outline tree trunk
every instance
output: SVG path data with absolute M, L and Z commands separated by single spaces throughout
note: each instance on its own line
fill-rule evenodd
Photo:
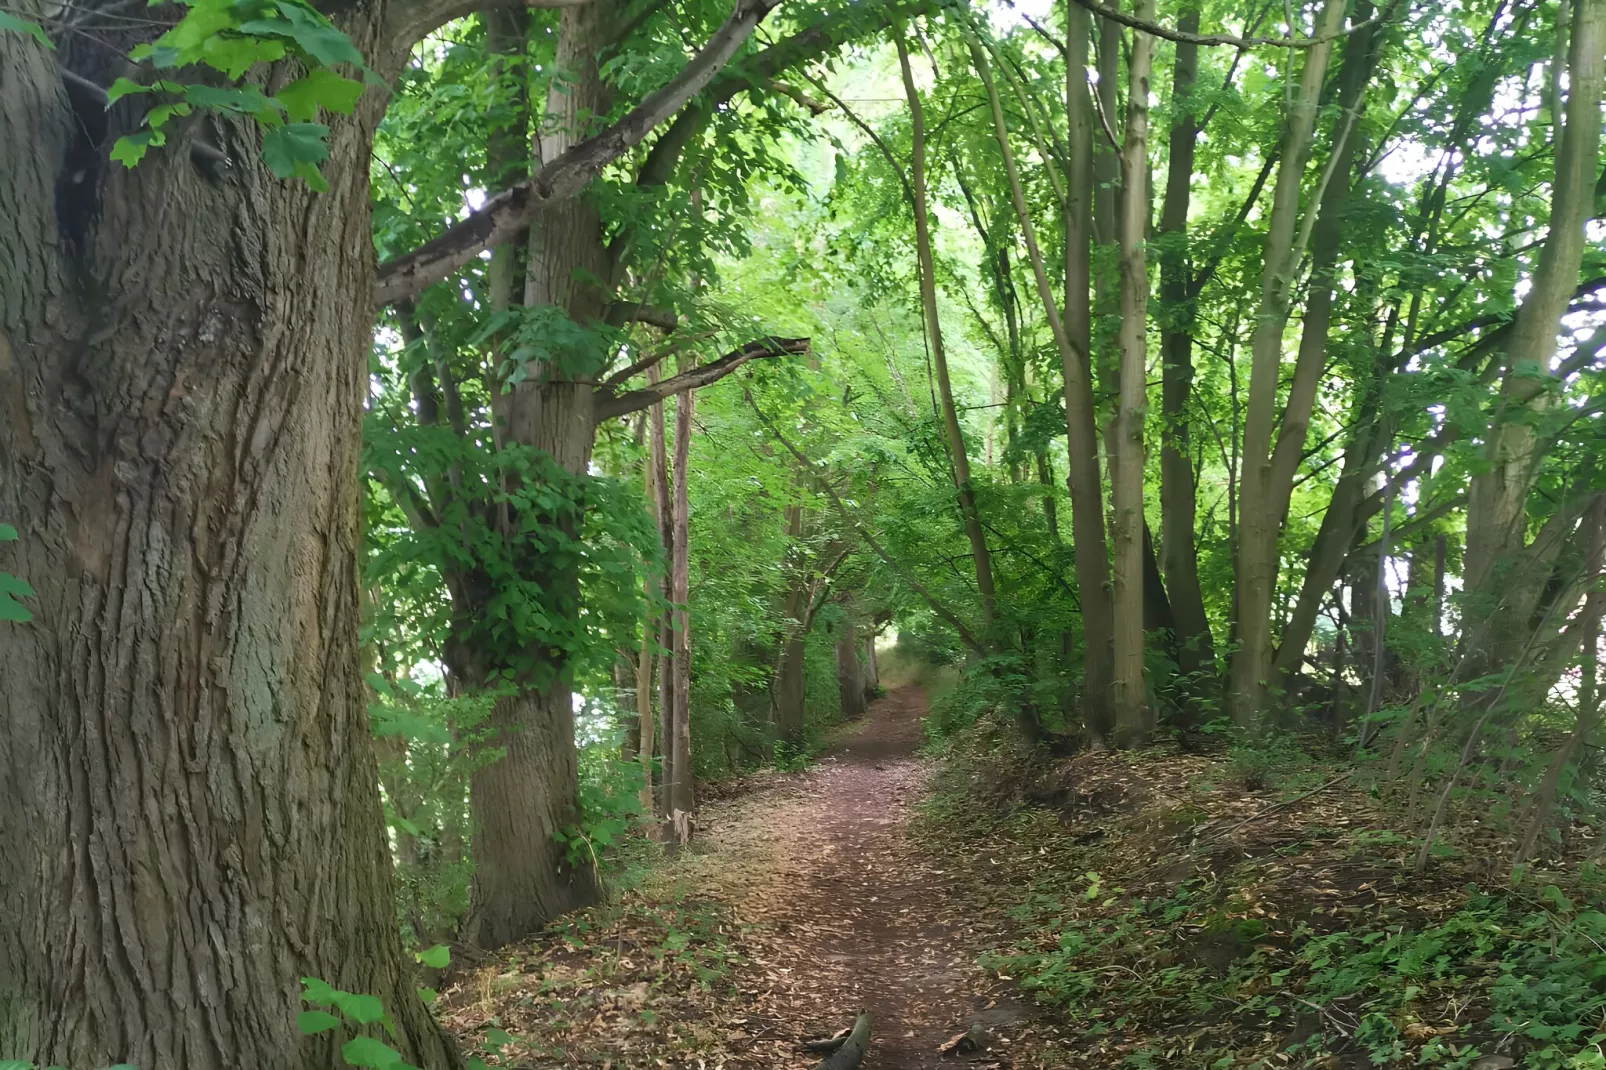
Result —
M 1466 605 L 1483 625 L 1473 630 L 1468 649 L 1479 674 L 1510 665 L 1523 647 L 1549 571 L 1536 557 L 1526 539 L 1527 502 L 1540 474 L 1543 447 L 1534 416 L 1551 402 L 1543 386 L 1554 376 L 1551 366 L 1561 319 L 1576 285 L 1586 240 L 1585 226 L 1592 214 L 1600 148 L 1603 69 L 1606 64 L 1606 5 L 1596 0 L 1580 0 L 1574 5 L 1569 58 L 1565 131 L 1558 132 L 1550 225 L 1529 293 L 1517 311 L 1512 336 L 1504 354 L 1500 399 L 1486 439 L 1485 464 L 1475 471 L 1469 487 L 1465 557 Z
M 472 842 L 476 871 L 470 937 L 482 947 L 496 948 L 535 932 L 555 916 L 596 901 L 601 892 L 590 861 L 574 866 L 553 833 L 575 825 L 579 818 L 571 667 L 566 658 L 532 650 L 508 661 L 455 637 L 447 653 L 454 672 L 480 689 L 495 686 L 502 671 L 512 670 L 521 682 L 517 693 L 500 701 L 488 723 L 486 745 L 505 749 L 500 758 L 476 770 L 471 777 L 471 802 L 475 831 Z M 592 389 L 589 383 L 524 381 L 509 393 L 507 432 L 512 440 L 535 448 L 570 478 L 583 479 L 588 469 L 593 440 Z M 575 556 L 559 554 L 524 563 L 559 607 L 579 607 L 579 574 Z M 579 516 L 556 518 L 567 539 L 579 538 Z
M 1526 827 L 1513 862 L 1522 863 L 1534 855 L 1540 837 L 1552 816 L 1562 777 L 1568 765 L 1575 761 L 1579 749 L 1593 732 L 1599 721 L 1600 704 L 1597 689 L 1601 614 L 1606 611 L 1606 591 L 1603 587 L 1603 571 L 1606 567 L 1606 499 L 1600 499 L 1587 520 L 1588 560 L 1585 573 L 1588 591 L 1581 614 L 1574 626 L 1582 628 L 1581 675 L 1574 729 L 1554 755 L 1528 807 Z
M 996 620 L 997 608 L 991 562 L 971 482 L 967 448 L 957 415 L 938 311 L 934 263 L 928 217 L 923 108 L 913 78 L 908 52 L 901 36 L 894 36 L 912 121 L 912 155 L 911 182 L 921 300 L 947 444 L 962 520 L 971 549 L 977 586 L 982 606 L 983 632 L 988 634 Z
M 255 128 L 225 122 L 218 133 L 234 165 L 226 181 L 208 181 L 180 150 L 156 151 L 134 171 L 106 164 L 105 149 L 127 118 L 123 110 L 72 112 L 56 62 L 107 85 L 113 72 L 9 32 L 0 37 L 0 206 L 0 515 L 23 536 L 5 549 L 5 567 L 35 586 L 32 623 L 0 626 L 0 872 L 0 1053 L 45 1065 L 291 1070 L 337 1064 L 338 1035 L 302 1038 L 296 1026 L 301 976 L 382 998 L 406 1061 L 432 1070 L 457 1064 L 450 1045 L 419 1000 L 402 947 L 358 661 L 358 454 L 373 277 L 367 179 L 379 96 L 366 95 L 353 119 L 332 122 L 325 194 L 274 179 L 259 162 Z M 343 27 L 390 77 L 400 57 L 375 53 L 380 4 L 359 3 L 343 13 Z
M 858 631 L 851 619 L 843 619 L 835 645 L 835 652 L 841 716 L 847 719 L 855 719 L 862 716 L 866 709 L 866 686 L 865 673 L 859 657 L 860 645 Z
M 1091 238 L 1092 175 L 1088 165 L 1092 150 L 1092 112 L 1080 66 L 1073 62 L 1067 85 L 1070 115 L 1070 177 L 1065 218 L 1067 248 L 1074 252 L 1066 257 L 1066 317 L 1062 321 L 1013 154 L 1004 115 L 985 55 L 972 43 L 972 58 L 987 91 L 995 133 L 1038 294 L 1061 358 L 1067 420 L 1072 531 L 1084 636 L 1083 708 L 1088 731 L 1095 739 L 1104 740 L 1112 730 L 1113 628 L 1090 357 L 1089 263 L 1085 251 Z M 1084 8 L 1070 2 L 1071 55 L 1087 53 L 1088 17 Z
M 1135 746 L 1145 741 L 1154 725 L 1144 680 L 1144 522 L 1143 487 L 1145 462 L 1144 421 L 1146 410 L 1146 327 L 1149 284 L 1144 250 L 1148 218 L 1147 146 L 1152 37 L 1138 32 L 1133 37 L 1128 69 L 1129 85 L 1122 164 L 1124 177 L 1120 228 L 1120 302 L 1121 306 L 1119 388 L 1111 442 L 1114 641 L 1115 663 L 1115 737 L 1119 746 Z M 1135 10 L 1139 18 L 1152 18 L 1155 0 L 1138 0 Z
M 1181 41 L 1175 45 L 1172 98 L 1176 103 L 1170 134 L 1166 194 L 1158 233 L 1175 244 L 1162 244 L 1160 285 L 1162 374 L 1161 525 L 1163 571 L 1177 629 L 1178 668 L 1190 694 L 1199 692 L 1214 666 L 1213 641 L 1198 579 L 1195 523 L 1197 504 L 1190 441 L 1190 401 L 1194 374 L 1192 356 L 1193 315 L 1189 261 L 1185 243 L 1199 124 L 1189 100 L 1197 79 L 1199 46 Z M 1201 21 L 1198 10 L 1183 11 L 1177 27 L 1184 33 L 1197 33 Z
M 657 660 L 656 614 L 651 610 L 651 588 L 655 578 L 650 572 L 644 581 L 649 608 L 642 621 L 642 633 L 637 667 L 636 702 L 640 737 L 638 751 L 643 777 L 640 798 L 643 814 L 654 813 L 653 764 L 654 749 L 657 745 L 654 717 L 653 691 L 654 669 Z M 648 449 L 643 461 L 646 502 L 661 532 L 664 517 L 660 513 L 661 502 L 658 459 L 664 452 L 664 427 L 663 406 L 661 402 L 650 407 L 648 415 Z M 649 372 L 649 382 L 658 382 L 662 376 L 655 365 Z
M 1264 251 L 1260 304 L 1251 343 L 1251 378 L 1245 423 L 1235 599 L 1238 649 L 1231 663 L 1229 704 L 1234 718 L 1241 725 L 1254 724 L 1265 706 L 1272 665 L 1272 601 L 1276 582 L 1278 539 L 1282 519 L 1272 485 L 1272 441 L 1282 369 L 1282 340 L 1292 298 L 1292 283 L 1302 246 L 1296 232 L 1305 166 L 1312 147 L 1316 114 L 1333 38 L 1344 19 L 1344 0 L 1326 0 L 1315 31 L 1324 41 L 1305 50 L 1304 67 L 1286 122 Z
M 800 634 L 786 638 L 783 647 L 777 677 L 776 718 L 777 739 L 794 747 L 801 746 L 804 739 L 804 668 L 805 646 L 804 637 Z
M 492 949 L 534 933 L 557 915 L 597 901 L 601 891 L 591 864 L 575 867 L 552 834 L 579 819 L 571 671 L 565 658 L 534 650 L 504 651 L 501 664 L 470 667 L 465 678 L 486 686 L 508 669 L 526 681 L 535 672 L 544 679 L 521 684 L 519 694 L 500 701 L 489 723 L 489 745 L 504 748 L 503 756 L 472 774 L 473 852 L 476 868 L 470 939 Z M 595 280 L 608 278 L 600 220 L 594 206 L 585 198 L 574 198 L 547 209 L 530 228 L 523 305 L 556 305 L 583 327 L 601 320 L 606 298 Z M 499 396 L 496 416 L 508 440 L 538 450 L 576 481 L 587 478 L 595 431 L 592 385 L 533 369 L 530 376 Z M 585 125 L 607 110 L 607 92 L 597 72 L 596 55 L 615 14 L 610 0 L 563 11 L 554 65 L 570 77 L 554 80 L 537 134 L 537 162 L 554 159 L 588 132 Z M 538 554 L 520 566 L 579 614 L 578 562 L 574 554 Z M 477 651 L 459 656 L 469 667 L 483 655 Z M 578 518 L 572 518 L 569 539 L 579 537 Z M 519 526 L 511 524 L 503 537 L 516 540 Z
M 674 713 L 672 720 L 666 723 L 666 752 L 672 756 L 669 765 L 672 774 L 666 779 L 667 813 L 673 824 L 677 811 L 689 814 L 694 810 L 694 787 L 690 755 L 691 729 L 689 711 L 691 665 L 691 639 L 689 629 L 689 449 L 693 422 L 694 392 L 688 391 L 676 399 L 672 516 L 674 541 L 671 563 L 671 600 L 675 622 L 672 652 Z

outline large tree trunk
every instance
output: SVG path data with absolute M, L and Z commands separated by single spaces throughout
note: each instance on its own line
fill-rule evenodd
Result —
M 845 619 L 841 622 L 835 645 L 835 654 L 839 694 L 840 712 L 844 718 L 852 719 L 862 716 L 866 709 L 866 675 L 859 656 L 861 646 L 857 627 L 851 619 Z
M 938 312 L 934 263 L 928 214 L 923 108 L 914 81 L 908 51 L 901 36 L 894 35 L 912 124 L 912 155 L 911 182 L 921 300 L 948 452 L 962 520 L 971 549 L 977 588 L 981 600 L 984 636 L 991 630 L 996 619 L 997 609 L 991 562 L 971 482 L 967 448 L 957 414 Z
M 1148 101 L 1153 39 L 1139 32 L 1133 38 L 1128 69 L 1130 76 L 1122 161 L 1124 177 L 1120 227 L 1120 274 L 1119 389 L 1111 438 L 1112 512 L 1116 743 L 1125 747 L 1143 743 L 1154 726 L 1144 679 L 1144 427 L 1146 393 L 1148 277 L 1144 250 L 1148 218 Z M 1153 17 L 1154 0 L 1137 0 L 1137 17 Z
M 501 672 L 510 668 L 521 682 L 516 694 L 499 702 L 488 724 L 487 746 L 503 748 L 502 756 L 471 774 L 471 803 L 475 832 L 472 842 L 476 871 L 470 937 L 483 947 L 498 947 L 533 933 L 558 915 L 596 901 L 601 892 L 590 859 L 575 865 L 553 834 L 579 821 L 571 666 L 533 649 L 505 664 L 486 659 L 481 646 L 454 639 L 449 656 L 454 670 L 477 689 L 495 685 Z M 586 383 L 526 381 L 515 386 L 509 398 L 507 432 L 512 440 L 536 448 L 572 479 L 585 477 L 593 443 L 592 387 Z M 557 606 L 578 608 L 580 580 L 574 555 L 555 555 L 551 558 L 525 563 Z M 550 519 L 565 528 L 567 539 L 579 538 L 579 516 L 569 515 Z
M 591 865 L 574 866 L 552 833 L 576 822 L 579 816 L 571 673 L 564 661 L 534 650 L 518 650 L 466 678 L 484 686 L 506 669 L 525 680 L 518 694 L 499 703 L 491 722 L 489 745 L 504 748 L 503 756 L 473 773 L 471 786 L 476 872 L 470 937 L 484 947 L 496 948 L 535 932 L 555 916 L 596 901 L 601 891 Z M 599 215 L 588 199 L 574 198 L 548 208 L 530 227 L 523 305 L 556 305 L 583 327 L 602 320 L 606 294 L 597 283 L 610 275 Z M 552 160 L 592 131 L 587 127 L 607 111 L 607 93 L 597 69 L 597 54 L 617 13 L 611 0 L 601 0 L 562 12 L 554 65 L 567 76 L 554 80 L 536 138 L 536 164 Z M 499 397 L 496 416 L 508 441 L 540 450 L 574 480 L 586 479 L 594 440 L 593 385 L 539 370 Z M 578 559 L 567 553 L 521 562 L 526 573 L 540 574 L 545 588 L 578 609 Z M 477 629 L 477 614 L 465 623 Z M 516 525 L 505 536 L 517 538 Z
M 36 587 L 32 623 L 0 627 L 0 1053 L 46 1065 L 289 1070 L 336 1065 L 339 1037 L 298 1035 L 301 976 L 383 999 L 407 1062 L 434 1069 L 456 1064 L 449 1045 L 420 1002 L 402 950 L 358 660 L 357 465 L 373 277 L 368 210 L 368 156 L 381 101 L 370 93 L 354 119 L 332 123 L 326 194 L 275 180 L 259 162 L 255 130 L 224 123 L 221 145 L 235 163 L 223 181 L 208 181 L 180 150 L 157 152 L 132 172 L 105 162 L 106 147 L 130 117 L 70 109 L 56 61 L 106 85 L 112 72 L 13 33 L 0 40 L 0 462 L 0 516 L 22 531 L 3 564 Z M 343 24 L 372 56 L 378 5 L 357 4 Z M 377 69 L 393 74 L 398 57 L 374 56 Z

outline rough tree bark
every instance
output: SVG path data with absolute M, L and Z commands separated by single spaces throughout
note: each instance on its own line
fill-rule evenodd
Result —
M 1144 680 L 1144 421 L 1146 410 L 1147 321 L 1148 283 L 1145 253 L 1148 217 L 1148 103 L 1153 43 L 1148 34 L 1136 33 L 1133 39 L 1128 65 L 1129 83 L 1122 162 L 1123 176 L 1119 232 L 1120 274 L 1119 386 L 1111 443 L 1114 640 L 1115 666 L 1115 742 L 1123 747 L 1142 744 L 1154 726 Z M 1138 0 L 1135 11 L 1138 18 L 1152 18 L 1155 0 Z
M 113 80 L 102 50 L 49 52 L 17 33 L 0 35 L 0 413 L 0 513 L 23 532 L 5 564 L 36 587 L 33 623 L 0 629 L 0 961 L 0 1053 L 48 1065 L 293 1070 L 337 1063 L 337 1039 L 298 1035 L 300 976 L 383 998 L 407 1061 L 434 1070 L 457 1060 L 420 1001 L 400 943 L 357 645 L 358 450 L 373 275 L 367 187 L 370 145 L 383 103 L 368 93 L 352 118 L 331 123 L 326 194 L 275 180 L 260 162 L 252 126 L 220 123 L 219 140 L 234 165 L 212 181 L 180 151 L 157 152 L 132 172 L 106 162 L 110 142 L 139 119 L 129 108 L 72 107 L 56 64 L 103 86 Z M 340 23 L 383 76 L 398 71 L 407 42 L 389 37 L 384 2 L 358 2 L 340 11 Z M 20 15 L 37 16 L 44 6 L 21 0 Z

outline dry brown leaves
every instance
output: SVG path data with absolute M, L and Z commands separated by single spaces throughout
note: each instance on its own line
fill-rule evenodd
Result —
M 491 1055 L 487 1044 L 512 1036 L 488 1061 L 504 1067 L 682 1067 L 766 1070 L 813 1067 L 819 1059 L 799 1051 L 800 1040 L 832 1034 L 865 1006 L 874 1019 L 868 1069 L 915 1070 L 959 1065 L 1030 1070 L 1059 1066 L 1041 1026 L 1008 997 L 1006 988 L 973 965 L 989 936 L 963 908 L 947 865 L 905 835 L 913 807 L 928 791 L 926 765 L 913 758 L 923 698 L 909 689 L 884 698 L 818 767 L 803 775 L 754 777 L 744 793 L 708 801 L 699 815 L 701 841 L 620 902 L 587 913 L 552 933 L 458 980 L 442 995 L 442 1018 L 468 1049 Z M 972 1042 L 939 1051 L 958 1031 Z

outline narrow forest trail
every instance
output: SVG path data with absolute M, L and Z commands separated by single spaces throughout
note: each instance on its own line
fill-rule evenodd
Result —
M 707 809 L 701 815 L 705 852 L 688 866 L 710 894 L 729 904 L 737 921 L 748 927 L 743 939 L 755 1005 L 774 1009 L 778 1019 L 749 1018 L 747 1033 L 775 1038 L 771 1057 L 780 1058 L 800 1029 L 819 1036 L 851 1023 L 856 1007 L 868 1007 L 874 1019 L 872 1048 L 864 1066 L 881 1070 L 916 1070 L 957 1065 L 1026 1068 L 1044 1064 L 1029 1052 L 1023 1013 L 975 964 L 981 937 L 953 909 L 946 873 L 908 835 L 909 819 L 927 790 L 928 764 L 916 757 L 925 698 L 919 688 L 895 690 L 872 705 L 865 719 L 841 731 L 814 770 Z M 941 1045 L 978 1022 L 992 1040 L 988 1049 L 942 1056 Z M 730 1054 L 752 1058 L 761 1046 L 744 1037 Z M 813 1065 L 808 1058 L 792 1056 L 797 1065 Z

